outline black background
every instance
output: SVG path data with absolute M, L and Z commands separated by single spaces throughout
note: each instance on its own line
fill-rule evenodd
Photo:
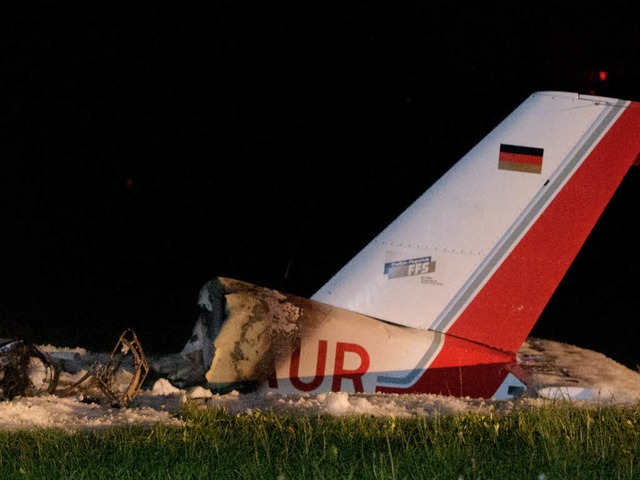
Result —
M 228 276 L 306 296 L 313 294 L 339 268 L 524 99 L 535 90 L 566 90 L 640 100 L 640 40 L 630 8 L 608 2 L 552 5 L 536 2 L 454 3 L 424 2 L 372 4 L 353 2 L 280 5 L 221 1 L 179 3 L 82 2 L 72 5 L 41 1 L 0 8 L 0 139 L 1 169 L 0 337 L 25 336 L 36 341 L 109 350 L 124 327 L 134 327 L 147 350 L 178 351 L 187 340 L 197 314 L 196 303 L 199 288 L 214 275 Z M 631 170 L 532 333 L 600 351 L 634 368 L 638 361 L 638 240 L 639 172 Z

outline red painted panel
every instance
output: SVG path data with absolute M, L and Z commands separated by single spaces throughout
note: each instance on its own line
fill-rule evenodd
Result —
M 408 388 L 377 387 L 377 391 L 388 393 L 422 393 L 461 396 L 467 396 L 473 398 L 490 398 L 496 391 L 505 379 L 516 360 L 514 355 L 508 354 L 466 341 L 452 337 L 446 336 L 443 347 L 436 358 L 415 384 Z

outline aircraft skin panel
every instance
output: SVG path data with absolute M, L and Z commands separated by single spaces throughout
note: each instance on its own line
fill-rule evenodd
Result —
M 215 391 L 234 388 L 240 385 L 251 385 L 255 390 L 281 393 L 312 394 L 327 392 L 374 393 L 428 393 L 489 398 L 496 392 L 516 363 L 515 355 L 430 330 L 415 329 L 383 322 L 360 314 L 307 299 L 227 278 L 218 277 L 203 287 L 201 295 L 206 314 L 213 313 L 221 327 L 213 340 L 213 357 L 204 374 L 205 385 Z M 516 378 L 510 384 L 517 384 Z
M 314 329 L 303 329 L 298 338 L 292 341 L 291 353 L 284 354 L 276 369 L 277 383 L 271 381 L 270 388 L 282 393 L 317 393 L 330 391 L 359 392 L 375 392 L 379 375 L 416 381 L 438 352 L 442 335 L 422 330 L 414 330 L 383 323 L 355 313 L 332 307 L 330 315 Z M 311 314 L 308 306 L 305 315 Z
M 531 96 L 357 255 L 311 298 L 387 321 L 412 327 L 448 331 L 479 289 L 483 286 L 555 197 L 565 186 L 594 147 L 614 124 L 617 130 L 628 128 L 637 139 L 638 120 L 633 113 L 630 102 L 558 92 L 542 92 Z M 595 209 L 582 221 L 575 236 L 567 236 L 565 242 L 572 245 L 581 245 L 621 179 L 619 171 L 615 180 L 608 180 L 602 186 L 611 194 L 585 204 L 585 209 Z M 628 144 L 621 158 L 596 157 L 588 165 L 585 179 L 581 176 L 570 183 L 575 184 L 589 180 L 588 190 L 595 188 L 593 181 L 606 165 L 598 166 L 596 162 L 619 162 L 624 172 L 636 155 L 634 143 L 615 135 L 619 142 Z M 537 307 L 526 307 L 528 319 L 535 317 L 550 297 L 567 268 L 563 267 L 546 273 L 555 277 L 533 285 L 529 298 Z M 497 298 L 492 310 L 493 318 L 507 315 L 513 320 L 512 309 L 521 307 L 509 301 L 503 302 L 504 294 Z M 463 321 L 456 331 L 466 334 L 480 323 L 492 323 L 488 314 L 475 321 Z M 554 214 L 555 223 L 564 223 L 563 230 L 572 222 L 571 207 Z M 485 342 L 508 323 L 499 321 L 478 337 Z M 511 352 L 517 340 L 497 343 Z M 565 203 L 576 200 L 574 194 L 561 196 Z M 522 261 L 521 267 L 533 268 L 537 263 Z M 562 261 L 563 265 L 573 260 L 574 252 Z M 547 228 L 553 228 L 554 222 L 550 221 Z
M 490 398 L 509 373 L 509 366 L 516 363 L 515 356 L 437 332 L 409 328 L 381 322 L 362 315 L 335 307 L 328 307 L 317 302 L 306 303 L 298 332 L 278 357 L 273 377 L 263 385 L 264 389 L 284 393 L 319 393 L 329 391 L 355 393 L 427 393 Z M 308 321 L 315 318 L 315 310 L 324 312 L 322 322 Z M 290 296 L 289 301 L 296 302 L 300 300 Z

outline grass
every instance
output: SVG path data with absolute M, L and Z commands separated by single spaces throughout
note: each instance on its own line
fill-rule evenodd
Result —
M 0 431 L 0 479 L 13 479 L 238 479 L 549 479 L 640 478 L 640 407 L 628 408 L 601 406 L 587 409 L 565 404 L 553 404 L 544 408 L 523 408 L 501 415 L 471 414 L 403 419 L 366 417 L 296 416 L 259 412 L 231 415 L 221 409 L 204 409 L 194 405 L 187 406 L 181 414 L 187 423 L 185 427 L 119 428 L 71 433 L 52 429 L 28 431 Z

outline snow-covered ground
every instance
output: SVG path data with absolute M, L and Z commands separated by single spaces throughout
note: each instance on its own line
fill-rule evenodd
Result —
M 181 422 L 175 415 L 186 401 L 194 401 L 211 408 L 224 407 L 232 414 L 253 410 L 340 415 L 361 414 L 398 417 L 443 415 L 465 412 L 507 411 L 515 406 L 517 402 L 526 402 L 533 405 L 543 405 L 551 399 L 591 404 L 595 402 L 625 405 L 637 403 L 640 399 L 640 374 L 598 353 L 562 343 L 530 338 L 518 353 L 523 367 L 532 374 L 532 381 L 538 388 L 538 392 L 547 397 L 529 398 L 512 401 L 496 401 L 429 395 L 363 394 L 329 393 L 314 395 L 241 394 L 234 392 L 224 395 L 214 395 L 199 386 L 185 391 L 173 387 L 166 379 L 160 378 L 149 388 L 140 391 L 128 408 L 113 408 L 105 404 L 87 402 L 73 396 L 62 398 L 52 395 L 19 398 L 0 402 L 0 429 L 15 429 L 55 427 L 71 430 L 104 428 L 110 426 L 168 424 L 179 426 Z M 64 349 L 43 345 L 45 351 L 67 352 L 72 355 L 90 357 L 95 355 L 82 349 Z

